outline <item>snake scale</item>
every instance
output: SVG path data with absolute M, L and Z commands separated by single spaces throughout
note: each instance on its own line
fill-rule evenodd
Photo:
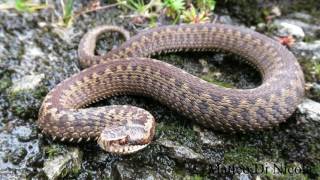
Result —
M 76 141 L 95 139 L 102 149 L 113 153 L 124 154 L 135 152 L 147 146 L 152 140 L 155 130 L 155 120 L 149 112 L 137 107 L 126 105 L 115 105 L 103 107 L 86 107 L 94 102 L 113 96 L 126 94 L 135 95 L 141 95 L 151 97 L 206 127 L 228 132 L 253 131 L 271 128 L 284 121 L 292 115 L 304 95 L 304 77 L 296 58 L 283 46 L 274 40 L 249 29 L 221 24 L 200 24 L 198 25 L 178 25 L 158 27 L 141 32 L 129 39 L 129 34 L 124 30 L 115 26 L 103 26 L 95 28 L 84 35 L 79 45 L 78 52 L 81 66 L 87 68 L 82 71 L 63 81 L 48 93 L 40 109 L 38 123 L 43 132 L 61 140 Z M 262 79 L 262 84 L 252 89 L 235 89 L 221 87 L 207 82 L 167 63 L 148 58 L 156 54 L 183 51 L 213 51 L 220 50 L 230 52 L 243 57 L 261 73 Z M 121 45 L 102 56 L 94 55 L 95 44 L 100 34 L 110 30 L 122 33 L 128 40 Z

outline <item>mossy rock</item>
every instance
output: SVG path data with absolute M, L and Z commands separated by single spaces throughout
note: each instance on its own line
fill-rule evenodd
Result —
M 3 69 L 0 67 L 1 68 L 0 73 L 0 93 L 4 92 L 6 89 L 12 85 L 11 77 L 12 71 L 11 71 L 7 69 Z
M 320 60 L 308 59 L 300 59 L 299 62 L 301 66 L 304 73 L 305 79 L 308 82 L 319 82 L 320 80 Z
M 23 78 L 18 82 L 12 85 L 9 90 L 8 93 L 9 106 L 13 113 L 19 117 L 24 118 L 34 118 L 36 117 L 42 101 L 45 95 L 47 94 L 48 90 L 44 83 L 45 82 L 44 75 L 37 75 L 41 77 L 39 77 L 32 79 L 31 77 Z M 29 79 L 30 83 L 26 80 Z M 29 85 L 33 83 L 34 82 L 36 82 L 32 85 Z
M 227 9 L 230 15 L 236 17 L 241 21 L 247 25 L 257 24 L 257 23 L 265 21 L 264 20 L 264 13 L 265 15 L 269 7 L 265 5 L 268 3 L 263 3 L 263 1 L 261 0 L 226 0 L 224 1 L 218 1 L 216 6 L 218 7 L 216 9 L 219 13 L 219 8 L 223 8 Z M 257 9 L 261 9 L 258 12 Z

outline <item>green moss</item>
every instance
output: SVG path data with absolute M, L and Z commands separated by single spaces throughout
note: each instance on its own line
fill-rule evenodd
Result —
M 165 135 L 168 140 L 177 141 L 181 143 L 182 144 L 184 144 L 188 142 L 195 142 L 197 141 L 198 137 L 195 131 L 190 127 L 186 126 L 181 122 L 175 121 L 176 122 L 169 123 L 165 122 L 161 122 L 157 124 L 157 128 L 156 131 L 157 135 Z M 193 144 L 195 145 L 195 143 L 190 143 Z
M 18 116 L 23 118 L 36 117 L 41 104 L 42 100 L 47 93 L 48 91 L 46 87 L 44 86 L 40 86 L 33 90 L 9 91 L 8 95 L 8 99 L 10 103 L 10 107 L 13 113 Z
M 318 0 L 308 0 L 308 3 L 307 3 L 304 1 L 297 0 L 294 0 L 290 1 L 290 4 L 283 4 L 283 8 L 280 9 L 284 12 L 283 13 L 299 12 L 304 11 L 311 15 L 315 17 L 319 17 L 320 15 L 320 10 L 319 12 L 320 5 Z
M 223 87 L 229 88 L 233 88 L 234 86 L 230 83 L 219 81 L 215 79 L 211 73 L 208 73 L 208 74 L 201 76 L 202 79 L 214 84 L 216 84 Z
M 320 162 L 318 158 L 319 156 L 320 158 L 320 154 L 319 145 L 320 141 L 318 138 L 315 142 L 311 142 L 308 146 L 309 154 L 310 159 L 312 159 L 310 169 L 310 173 L 311 175 L 316 177 L 320 177 Z
M 305 80 L 308 82 L 316 82 L 320 80 L 320 65 L 319 60 L 307 59 L 302 59 L 299 61 L 300 63 L 305 76 Z
M 7 70 L 2 71 L 1 69 L 0 71 L 0 92 L 2 92 L 6 89 L 12 85 L 11 76 L 11 72 Z
M 288 175 L 290 174 L 280 175 L 274 175 L 270 173 L 268 173 L 263 176 L 263 177 L 267 178 L 269 180 L 305 180 L 309 179 L 308 177 L 302 174 Z
M 225 151 L 224 158 L 224 164 L 229 165 L 240 165 L 246 167 L 254 167 L 255 165 L 262 164 L 260 163 L 259 163 L 257 158 L 259 155 L 259 151 L 254 147 L 242 146 L 244 147 L 237 147 L 233 149 L 227 150 Z
M 65 153 L 65 150 L 63 146 L 62 145 L 54 144 L 52 145 L 48 146 L 47 145 L 44 149 L 45 156 L 49 158 L 50 159 L 58 155 L 61 155 Z
M 311 172 L 314 176 L 319 177 L 320 177 L 320 163 L 318 164 L 314 165 L 316 166 L 311 167 Z
M 45 157 L 49 159 L 56 163 L 58 163 L 60 168 L 61 168 L 61 173 L 59 170 L 58 179 L 75 179 L 80 172 L 81 168 L 82 159 L 83 155 L 81 151 L 80 151 L 76 148 L 68 148 L 67 146 L 59 144 L 53 144 L 49 146 L 45 146 L 43 150 L 44 150 Z M 56 165 L 51 162 L 49 162 L 49 167 Z
M 46 4 L 40 4 L 30 3 L 29 1 L 25 0 L 15 0 L 15 9 L 18 11 L 23 12 L 27 12 L 31 13 L 37 11 L 35 10 L 44 9 L 48 7 Z
M 185 171 L 185 169 L 178 169 L 180 170 L 176 170 L 174 175 L 174 179 L 192 180 L 203 180 L 208 179 L 207 177 L 200 174 L 190 174 Z
M 315 66 L 315 74 L 318 81 L 320 78 L 320 64 L 318 63 L 316 63 Z
M 184 67 L 182 66 L 187 63 L 183 58 L 180 58 L 182 57 L 176 54 L 174 54 L 168 53 L 170 54 L 165 54 L 156 56 L 153 58 L 158 59 L 163 60 L 163 61 L 168 63 L 173 64 L 173 65 L 178 67 L 180 68 Z
M 306 35 L 303 39 L 304 42 L 312 42 L 316 40 L 315 37 L 308 35 Z
M 9 76 L 5 76 L 1 78 L 0 81 L 0 92 L 4 91 L 4 90 L 10 86 L 11 86 L 12 82 L 11 84 L 11 78 Z
M 273 174 L 270 172 L 263 174 L 263 178 L 264 177 L 271 180 L 289 180 L 303 180 L 310 179 L 305 175 L 303 174 L 302 167 L 299 163 L 289 163 L 291 164 L 286 164 L 287 171 L 285 172 L 278 172 L 281 174 Z M 290 172 L 288 169 L 294 170 L 292 169 L 297 168 L 297 170 L 295 173 L 294 171 Z
M 47 151 L 45 153 L 49 156 L 47 157 L 51 158 L 57 155 L 58 153 L 58 149 L 56 148 L 49 147 L 51 148 L 48 148 L 44 151 Z
M 76 176 L 80 173 L 81 167 L 79 166 L 71 166 L 73 167 L 64 168 L 61 173 L 59 177 L 60 178 L 64 178 L 68 179 L 72 177 L 78 177 Z M 70 164 L 72 164 L 71 162 Z
M 244 23 L 248 25 L 255 24 L 259 23 L 264 21 L 264 15 L 268 13 L 268 7 L 267 7 L 263 4 L 262 4 L 255 0 L 229 0 L 227 1 L 217 1 L 217 7 L 219 7 L 220 8 L 216 10 L 223 9 L 227 9 L 231 15 L 236 17 L 238 18 Z M 256 11 L 258 7 L 259 11 Z
M 198 175 L 193 175 L 195 176 L 191 176 L 190 179 L 195 180 L 203 180 L 204 178 Z

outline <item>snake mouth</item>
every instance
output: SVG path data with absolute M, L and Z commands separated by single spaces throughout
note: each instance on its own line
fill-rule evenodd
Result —
M 143 127 L 138 127 L 118 126 L 120 127 L 110 128 L 105 128 L 101 133 L 97 141 L 100 147 L 104 150 L 111 153 L 120 154 L 127 154 L 136 152 L 146 147 L 151 141 L 150 136 L 153 137 L 153 129 L 152 127 L 151 132 L 146 134 Z
M 144 148 L 149 144 L 150 144 L 154 136 L 155 132 L 155 121 L 152 115 L 148 112 L 142 109 L 134 107 L 130 107 L 133 113 L 128 115 L 124 116 L 126 120 L 123 124 L 116 123 L 107 126 L 102 130 L 98 139 L 98 143 L 101 148 L 108 152 L 119 154 L 127 154 L 136 152 Z M 120 121 L 114 120 L 114 122 L 118 122 Z
M 111 153 L 118 154 L 128 154 L 136 152 L 146 147 L 149 144 L 129 144 L 127 140 L 128 138 L 126 137 L 120 140 L 112 141 L 105 140 L 101 135 L 99 139 L 98 138 L 98 143 L 101 148 L 106 151 Z

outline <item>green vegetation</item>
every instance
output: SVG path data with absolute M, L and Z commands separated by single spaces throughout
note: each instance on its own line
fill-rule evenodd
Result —
M 140 14 L 144 14 L 148 12 L 149 6 L 150 5 L 146 5 L 143 0 L 128 0 L 126 4 L 125 5 L 132 10 L 133 10 L 139 13 Z
M 46 86 L 41 85 L 32 90 L 28 89 L 18 90 L 14 90 L 14 88 L 10 87 L 8 93 L 8 99 L 10 103 L 10 108 L 13 113 L 17 116 L 23 118 L 37 117 L 38 111 L 40 107 L 40 104 L 45 95 L 47 94 L 48 90 Z
M 71 25 L 72 24 L 73 16 L 74 18 L 73 13 L 73 2 L 75 1 L 71 0 L 67 0 L 66 3 L 63 3 L 63 1 L 61 1 L 62 3 L 63 10 L 62 23 L 63 21 L 62 25 L 67 26 L 67 27 Z
M 184 22 L 193 24 L 198 23 L 203 23 L 210 22 L 209 14 L 205 11 L 203 11 L 197 12 L 197 11 L 193 5 L 191 5 L 191 6 L 186 12 L 185 10 L 181 17 L 182 18 Z
M 211 73 L 208 73 L 208 74 L 201 76 L 201 79 L 205 80 L 211 83 L 216 84 L 223 87 L 229 88 L 233 88 L 236 86 L 234 86 L 230 83 L 225 82 L 216 80 L 214 77 L 215 76 Z
M 93 1 L 94 2 L 89 2 L 87 6 L 77 11 L 74 11 L 74 0 L 61 0 L 60 2 L 61 10 L 62 14 L 57 16 L 58 21 L 51 24 L 67 28 L 72 26 L 74 19 L 78 16 L 82 14 L 90 12 L 117 6 L 133 11 L 133 14 L 126 17 L 143 17 L 145 21 L 142 22 L 147 22 L 152 27 L 156 25 L 159 17 L 165 15 L 171 23 L 175 24 L 180 22 L 191 23 L 201 23 L 210 22 L 210 17 L 216 5 L 216 0 L 198 0 L 194 1 L 178 0 L 152 0 L 148 3 L 143 0 L 119 0 L 115 3 L 104 6 L 101 6 L 99 2 Z M 0 4 L 0 9 L 15 9 L 20 12 L 33 12 L 41 9 L 50 8 L 56 8 L 50 6 L 47 4 L 34 3 L 30 0 L 15 0 L 13 4 L 5 3 L 7 4 Z
M 29 0 L 15 0 L 15 9 L 21 12 L 33 12 L 37 10 L 43 9 L 49 7 L 45 4 L 39 4 L 33 3 Z
M 6 89 L 12 85 L 11 78 L 11 72 L 9 71 L 3 70 L 5 71 L 0 71 L 0 92 L 6 91 L 4 90 Z
M 200 10 L 206 12 L 211 12 L 215 9 L 216 3 L 216 1 L 214 0 L 197 0 L 196 3 L 196 4 L 199 9 Z
M 185 11 L 184 12 L 181 17 L 184 22 L 189 23 L 195 24 L 196 23 L 205 23 L 210 22 L 210 16 L 211 16 L 214 9 L 215 9 L 216 1 L 214 0 L 198 0 L 196 1 L 196 5 L 197 9 L 193 4 L 190 4 L 190 7 Z
M 51 8 L 47 3 L 35 3 L 30 0 L 15 0 L 14 3 L 14 4 L 9 3 L 9 2 L 4 4 L 0 4 L 0 10 L 5 9 L 14 9 L 20 12 L 26 12 L 31 13 L 40 10 L 44 9 Z M 62 0 L 60 1 L 62 8 L 62 15 L 60 18 L 59 16 L 60 20 L 58 23 L 58 25 L 65 27 L 70 27 L 72 24 L 73 16 L 74 18 L 73 11 L 73 4 L 74 0 Z
M 46 146 L 44 149 L 44 151 L 47 157 L 50 158 L 51 158 L 58 155 L 61 150 L 60 149 L 62 148 L 57 146 L 59 145 L 52 145 L 50 146 Z
M 149 4 L 145 4 L 144 0 L 119 0 L 118 3 L 133 11 L 138 15 L 143 16 L 147 16 L 149 15 L 149 11 L 151 4 L 150 5 L 151 1 Z
M 279 165 L 278 168 L 280 168 L 282 172 L 279 172 L 279 174 L 277 174 L 273 172 L 268 171 L 267 173 L 263 174 L 263 176 L 261 176 L 271 180 L 289 180 L 287 179 L 294 180 L 305 180 L 309 179 L 307 176 L 302 173 L 302 168 L 300 164 L 298 163 L 289 163 L 291 164 L 286 164 L 284 168 L 284 164 L 283 166 Z M 285 169 L 286 166 L 287 169 Z
M 182 144 L 191 144 L 187 142 L 196 142 L 196 141 L 198 137 L 195 131 L 192 130 L 192 128 L 186 126 L 187 123 L 184 124 L 184 121 L 180 122 L 177 121 L 173 122 L 161 122 L 157 124 L 156 132 L 157 136 L 161 136 L 165 134 L 166 134 L 167 139 L 170 140 L 181 143 Z M 189 147 L 192 148 L 194 147 Z
M 179 18 L 183 10 L 185 10 L 185 4 L 184 0 L 164 0 L 164 7 L 166 11 L 167 16 L 171 17 L 171 18 L 175 19 L 175 21 L 176 23 Z
M 123 7 L 128 9 L 134 12 L 133 18 L 134 17 L 139 16 L 145 18 L 149 18 L 153 20 L 155 19 L 153 18 L 158 16 L 158 12 L 157 12 L 162 6 L 162 4 L 160 0 L 151 0 L 147 5 L 144 0 L 118 0 L 117 3 L 118 4 Z
M 195 176 L 191 176 L 191 179 L 196 180 L 203 180 L 204 178 L 203 177 L 198 175 L 193 175 Z
M 215 7 L 217 1 L 213 0 L 197 0 L 195 6 L 191 3 L 187 4 L 184 0 L 176 0 L 178 1 L 172 0 L 164 0 L 164 7 L 166 11 L 166 14 L 173 19 L 174 19 L 173 23 L 175 23 L 181 20 L 187 23 L 202 23 L 209 22 L 210 20 L 210 16 Z M 185 7 L 189 7 L 188 9 Z
M 175 179 L 191 180 L 199 180 L 210 179 L 208 178 L 207 177 L 196 174 L 194 175 L 185 174 L 185 172 L 181 171 L 183 172 L 178 172 L 180 171 L 176 172 Z
M 241 147 L 237 147 L 233 149 L 227 150 L 225 151 L 224 158 L 224 164 L 231 165 L 237 164 L 245 167 L 253 167 L 256 165 L 260 164 L 258 161 L 257 157 L 259 156 L 259 152 L 256 147 L 243 146 Z
M 15 0 L 14 3 L 11 3 L 9 0 L 8 3 L 0 4 L 0 10 L 9 9 L 14 9 L 20 12 L 27 12 L 31 13 L 36 11 L 39 10 L 48 8 L 48 6 L 47 4 L 33 3 L 32 1 L 28 0 Z
M 311 168 L 311 173 L 318 177 L 320 177 L 320 163 L 318 164 L 317 164 Z
M 274 175 L 270 173 L 266 173 L 268 174 L 264 175 L 264 177 L 270 180 L 306 180 L 309 178 L 307 177 L 306 176 L 302 174 L 290 175 L 284 174 L 286 175 Z
M 127 0 L 129 1 L 121 0 L 117 0 L 118 4 L 130 10 L 134 11 L 135 15 L 141 16 L 149 19 L 149 22 L 153 27 L 156 23 L 157 17 L 162 16 L 160 12 L 164 12 L 165 15 L 171 20 L 173 24 L 180 22 L 181 20 L 186 23 L 200 23 L 209 22 L 212 12 L 215 8 L 216 2 L 215 0 L 199 0 L 195 1 L 195 5 L 185 0 L 152 0 L 147 4 L 142 0 Z
M 307 58 L 305 59 L 300 59 L 300 61 L 299 61 L 305 76 L 305 80 L 308 82 L 316 82 L 320 80 L 320 64 L 318 60 L 319 59 L 313 59 Z

